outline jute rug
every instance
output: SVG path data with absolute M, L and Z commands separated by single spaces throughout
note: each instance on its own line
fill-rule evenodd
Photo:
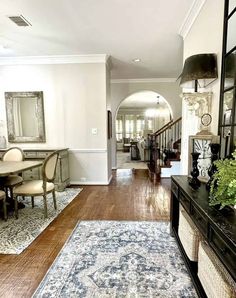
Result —
M 19 210 L 19 217 L 16 221 L 12 213 L 9 217 L 7 221 L 0 220 L 0 254 L 19 254 L 34 241 L 35 238 L 48 226 L 69 203 L 79 194 L 82 189 L 76 188 L 77 189 L 69 188 L 62 192 L 56 192 L 57 206 L 57 210 L 54 209 L 52 196 L 48 194 L 48 218 L 44 220 L 44 215 L 43 198 L 35 198 L 35 206 L 32 210 L 31 202 L 30 198 L 26 198 L 22 201 L 25 205 L 25 208 Z
M 175 241 L 169 234 L 169 224 L 162 222 L 132 222 L 110 221 L 82 221 L 77 226 L 51 267 L 43 280 L 32 297 L 100 297 L 104 298 L 119 297 L 131 297 L 135 298 L 154 297 L 168 298 L 187 297 L 192 298 L 197 296 Z

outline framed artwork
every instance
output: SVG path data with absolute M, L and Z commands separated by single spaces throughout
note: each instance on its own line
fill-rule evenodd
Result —
M 203 182 L 207 182 L 209 179 L 208 170 L 211 164 L 211 150 L 210 145 L 212 141 L 216 136 L 210 135 L 197 135 L 193 136 L 189 136 L 189 159 L 188 170 L 189 176 L 192 169 L 192 158 L 191 154 L 192 152 L 196 152 L 200 153 L 198 160 L 199 180 Z
M 107 121 L 108 125 L 108 139 L 111 139 L 112 137 L 112 114 L 110 110 L 108 110 L 107 113 L 107 117 L 108 117 Z

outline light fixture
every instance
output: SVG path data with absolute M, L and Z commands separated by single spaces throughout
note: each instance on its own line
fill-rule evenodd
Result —
M 184 83 L 192 81 L 193 83 L 194 81 L 194 88 L 196 93 L 199 84 L 199 80 L 204 80 L 204 85 L 201 87 L 206 87 L 218 77 L 217 68 L 217 61 L 216 54 L 211 53 L 209 54 L 199 54 L 188 57 L 185 61 L 184 65 L 183 70 L 179 78 L 181 78 L 180 83 L 181 86 L 184 87 Z M 207 80 L 211 80 L 210 82 Z
M 133 62 L 141 62 L 141 59 L 140 58 L 137 58 L 133 59 Z

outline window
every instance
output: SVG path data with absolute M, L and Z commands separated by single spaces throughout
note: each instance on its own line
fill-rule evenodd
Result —
M 149 118 L 148 120 L 147 118 L 147 129 L 149 130 L 153 130 L 153 125 L 154 127 L 153 122 L 154 121 L 153 118 Z
M 223 46 L 222 66 L 221 83 L 221 93 L 219 115 L 219 133 L 221 137 L 221 149 L 220 156 L 223 158 L 231 154 L 234 150 L 236 146 L 236 2 L 233 0 L 226 0 L 225 3 L 224 31 Z
M 117 115 L 116 124 L 116 138 L 117 142 L 122 142 L 123 136 L 123 119 L 122 115 Z
M 132 138 L 130 139 L 134 138 L 134 115 L 125 115 L 125 137 L 128 138 Z
M 136 132 L 137 136 L 141 136 L 143 131 L 145 127 L 145 121 L 144 116 L 140 115 L 137 115 L 136 122 Z

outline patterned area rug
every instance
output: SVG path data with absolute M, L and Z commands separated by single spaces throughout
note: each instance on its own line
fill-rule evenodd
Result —
M 82 189 L 76 188 L 77 189 L 69 188 L 64 191 L 56 193 L 57 205 L 57 210 L 54 209 L 52 196 L 48 194 L 48 218 L 44 220 L 44 214 L 43 199 L 39 197 L 35 199 L 35 206 L 32 210 L 31 200 L 27 197 L 23 201 L 25 208 L 19 210 L 19 218 L 17 221 L 11 213 L 7 221 L 0 220 L 0 254 L 19 254 L 34 241 L 35 238 L 48 226 L 69 203 L 79 194 Z
M 100 297 L 104 298 L 119 297 L 131 297 L 135 298 L 154 297 L 169 298 L 186 297 L 193 298 L 197 296 L 175 241 L 169 234 L 169 224 L 162 222 L 136 222 L 102 221 L 82 221 L 77 226 L 51 267 L 43 280 L 32 297 Z

